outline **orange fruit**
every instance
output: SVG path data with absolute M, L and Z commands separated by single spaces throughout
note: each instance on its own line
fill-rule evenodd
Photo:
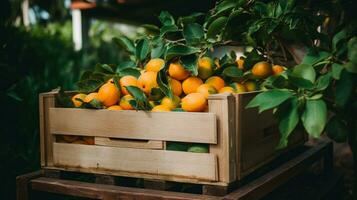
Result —
M 62 135 L 62 139 L 67 142 L 71 143 L 77 140 L 78 140 L 79 136 L 67 135 Z
M 175 79 L 178 80 L 182 80 L 186 79 L 189 75 L 189 71 L 188 71 L 183 67 L 181 63 L 177 62 L 173 63 L 172 62 L 169 66 L 169 67 L 168 71 L 170 76 Z
M 246 89 L 244 85 L 239 83 L 232 83 L 231 86 L 235 89 L 235 93 L 242 93 L 246 92 Z
M 279 65 L 274 65 L 272 68 L 273 75 L 278 75 L 284 71 L 284 67 Z
M 94 137 L 89 137 L 83 136 L 82 138 L 85 143 L 89 145 L 94 145 Z
M 99 100 L 98 97 L 98 93 L 94 92 L 89 94 L 85 97 L 84 102 L 88 103 L 94 99 Z
M 203 79 L 207 79 L 208 77 L 212 76 L 213 72 L 213 62 L 211 58 L 207 57 L 203 57 L 198 60 L 198 76 Z
M 250 92 L 252 91 L 256 91 L 258 90 L 258 86 L 256 82 L 252 81 L 246 81 L 244 84 L 244 85 L 246 89 L 246 91 Z
M 170 97 L 164 97 L 161 101 L 161 105 L 164 105 L 170 108 L 171 110 L 178 107 L 180 103 L 181 99 L 177 96 L 174 96 L 172 100 Z
M 124 109 L 120 106 L 118 105 L 114 105 L 107 108 L 109 110 L 122 110 Z
M 216 94 L 217 92 L 217 90 L 211 85 L 207 84 L 203 84 L 198 87 L 196 92 L 203 94 L 206 97 L 204 98 L 209 98 L 207 97 L 211 94 Z
M 182 89 L 181 82 L 176 80 L 177 79 L 169 78 L 168 83 L 169 81 L 169 86 L 170 86 L 172 91 L 174 95 L 179 96 L 182 94 Z
M 86 94 L 80 93 L 75 95 L 74 95 L 71 100 L 72 100 L 73 103 L 75 107 L 79 107 L 83 104 L 82 103 L 86 97 Z M 76 99 L 80 99 L 83 100 L 81 101 L 80 101 Z
M 222 88 L 219 90 L 219 93 L 234 93 L 235 91 L 235 89 L 233 87 L 227 86 Z
M 125 87 L 126 86 L 138 86 L 137 79 L 137 78 L 133 76 L 128 75 L 126 76 L 122 76 L 124 77 L 120 78 L 119 82 L 121 90 L 121 93 L 124 95 L 130 94 L 129 93 Z
M 225 86 L 225 82 L 224 81 L 221 77 L 217 76 L 213 76 L 209 78 L 205 81 L 205 83 L 213 86 L 218 91 Z
M 187 79 L 183 81 L 182 86 L 183 90 L 185 94 L 188 94 L 196 92 L 197 88 L 201 85 L 203 84 L 203 82 L 200 78 L 196 77 L 191 77 L 187 78 Z
M 164 68 L 165 62 L 163 59 L 157 58 L 153 58 L 155 59 L 152 59 L 147 63 L 145 67 L 146 71 L 151 71 L 156 72 L 160 71 L 160 70 L 163 66 Z
M 253 67 L 251 71 L 254 76 L 258 78 L 265 78 L 271 75 L 272 73 L 272 68 L 270 64 L 264 61 L 263 61 L 256 63 Z
M 164 105 L 158 105 L 156 106 L 150 111 L 155 112 L 168 112 L 172 110 L 168 107 L 169 106 Z
M 138 87 L 142 89 L 146 94 L 150 94 L 152 88 L 157 87 L 158 87 L 157 81 L 156 80 L 157 76 L 157 72 L 148 71 L 143 73 L 142 73 L 139 78 L 137 84 L 138 82 Z
M 133 110 L 135 109 L 131 106 L 130 101 L 130 100 L 134 100 L 134 98 L 130 95 L 126 95 L 122 97 L 119 104 L 122 109 L 125 110 Z
M 242 70 L 244 69 L 244 60 L 242 57 L 237 60 L 236 61 L 238 68 Z
M 199 93 L 190 93 L 182 99 L 182 109 L 189 112 L 199 112 L 204 111 L 207 106 L 207 100 L 203 94 Z
M 86 144 L 86 142 L 82 140 L 77 140 L 71 143 L 75 144 Z
M 106 107 L 109 107 L 117 103 L 120 97 L 120 92 L 114 83 L 104 83 L 106 84 L 102 85 L 98 91 L 98 100 L 103 103 Z

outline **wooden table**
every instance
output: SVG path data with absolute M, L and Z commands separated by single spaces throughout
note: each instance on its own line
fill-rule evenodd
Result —
M 272 191 L 308 169 L 313 164 L 321 160 L 323 164 L 323 173 L 329 174 L 333 174 L 333 147 L 331 142 L 325 142 L 322 141 L 309 147 L 304 147 L 306 149 L 289 160 L 263 173 L 259 172 L 252 174 L 248 180 L 244 180 L 237 189 L 225 196 L 212 196 L 159 190 L 142 188 L 117 186 L 112 180 L 110 176 L 97 175 L 95 183 L 84 182 L 73 180 L 67 180 L 59 176 L 59 172 L 46 170 L 42 170 L 22 175 L 17 177 L 17 200 L 27 200 L 35 192 L 37 193 L 42 192 L 88 198 L 108 200 L 115 199 L 167 199 L 178 200 L 205 199 L 246 200 L 261 199 Z

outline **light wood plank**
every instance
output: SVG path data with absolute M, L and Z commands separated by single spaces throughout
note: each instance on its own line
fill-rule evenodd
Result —
M 129 148 L 149 149 L 164 149 L 164 143 L 163 141 L 149 140 L 132 140 L 118 139 L 114 139 L 102 137 L 95 137 L 95 145 L 108 146 L 116 147 Z
M 99 110 L 64 108 L 50 108 L 50 117 L 51 134 L 58 134 L 92 136 L 119 138 L 132 139 L 155 140 L 206 143 L 214 144 L 217 143 L 216 117 L 214 113 L 199 113 L 177 112 L 166 112 L 158 113 L 139 111 L 119 111 Z
M 142 173 L 184 177 L 193 178 L 201 180 L 217 181 L 217 161 L 215 155 L 206 153 L 195 153 L 172 151 L 122 148 L 89 145 L 54 143 L 54 162 L 55 166 L 88 168 L 93 169 L 116 170 L 122 171 Z

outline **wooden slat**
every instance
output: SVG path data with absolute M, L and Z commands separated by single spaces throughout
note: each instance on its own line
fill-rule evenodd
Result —
M 227 95 L 223 94 L 217 95 L 210 95 L 208 103 L 209 105 L 209 112 L 216 114 L 218 123 L 218 141 L 217 145 L 210 145 L 210 153 L 217 155 L 218 159 L 219 171 L 219 181 L 223 182 L 228 183 L 232 182 L 236 180 L 236 175 L 237 171 L 236 164 L 237 164 L 236 157 L 236 135 L 235 122 L 236 124 L 235 115 L 235 99 L 231 94 Z
M 66 108 L 50 108 L 50 129 L 52 134 L 58 134 L 93 136 L 132 139 L 154 140 L 208 143 L 213 144 L 217 143 L 216 117 L 214 113 L 199 113 L 177 112 L 166 112 L 158 113 L 139 111 L 117 111 L 80 109 Z
M 115 139 L 100 137 L 95 137 L 95 145 L 108 146 L 116 147 L 129 148 L 149 149 L 164 149 L 164 143 L 163 141 L 149 140 L 131 140 L 119 139 Z
M 69 166 L 73 167 L 97 169 L 114 170 L 161 175 L 185 177 L 193 178 L 202 180 L 217 181 L 217 163 L 215 155 L 206 153 L 195 153 L 172 151 L 123 148 L 91 145 L 70 144 L 60 143 L 54 143 L 54 162 L 55 166 Z

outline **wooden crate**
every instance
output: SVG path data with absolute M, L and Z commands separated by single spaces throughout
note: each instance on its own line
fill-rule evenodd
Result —
M 119 111 L 65 108 L 57 107 L 55 99 L 58 92 L 40 93 L 41 168 L 94 173 L 181 182 L 195 183 L 209 185 L 227 186 L 238 181 L 279 155 L 283 151 L 276 151 L 279 135 L 276 124 L 271 112 L 258 113 L 256 109 L 245 109 L 245 106 L 258 92 L 239 94 L 223 94 L 211 95 L 208 100 L 209 112 L 196 113 L 188 112 L 156 112 L 134 111 Z M 165 150 L 167 141 L 209 144 L 209 153 L 197 153 Z M 91 145 L 55 142 L 56 135 L 63 135 L 90 136 L 95 138 L 95 144 Z M 305 134 L 293 134 L 290 140 L 290 146 L 285 151 L 305 142 Z

